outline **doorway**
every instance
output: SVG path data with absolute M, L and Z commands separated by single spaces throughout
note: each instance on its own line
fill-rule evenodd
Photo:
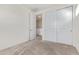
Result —
M 42 40 L 42 15 L 37 15 L 36 18 L 36 37 L 38 40 Z

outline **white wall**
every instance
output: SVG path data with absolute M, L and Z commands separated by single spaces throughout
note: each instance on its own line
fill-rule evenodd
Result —
M 25 41 L 29 40 L 29 11 L 22 6 L 20 5 L 0 5 L 0 49 L 8 48 L 9 47 L 20 43 Z
M 76 17 L 76 9 L 77 5 L 74 5 L 73 8 L 73 44 L 76 48 L 78 51 L 79 53 L 79 13 Z
M 74 24 L 73 28 L 75 29 L 73 29 L 74 31 L 73 35 L 75 36 L 72 38 L 74 38 L 73 42 L 75 47 L 76 47 L 79 53 L 79 15 L 77 16 L 75 16 L 73 26 Z

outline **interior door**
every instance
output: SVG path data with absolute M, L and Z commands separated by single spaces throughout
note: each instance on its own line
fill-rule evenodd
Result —
M 30 40 L 36 39 L 36 17 L 34 13 L 32 12 L 30 13 L 29 26 L 29 31 L 30 29 L 29 36 L 29 40 Z
M 56 13 L 52 11 L 45 13 L 45 19 L 42 20 L 44 20 L 43 22 L 44 24 L 43 23 L 44 27 L 43 25 L 44 29 L 44 40 L 46 40 L 56 42 Z
M 56 14 L 56 28 L 57 38 L 57 42 L 62 43 L 68 44 L 72 45 L 72 31 L 73 33 L 72 28 L 72 7 L 67 7 L 69 8 L 65 8 L 57 11 Z

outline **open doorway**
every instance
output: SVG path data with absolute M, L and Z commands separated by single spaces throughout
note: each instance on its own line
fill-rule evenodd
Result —
M 38 40 L 42 40 L 42 15 L 37 15 L 36 18 L 36 36 Z

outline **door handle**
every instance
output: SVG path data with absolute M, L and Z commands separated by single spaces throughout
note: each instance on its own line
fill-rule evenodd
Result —
M 32 31 L 32 29 L 29 30 Z
M 72 30 L 69 31 L 72 32 Z

